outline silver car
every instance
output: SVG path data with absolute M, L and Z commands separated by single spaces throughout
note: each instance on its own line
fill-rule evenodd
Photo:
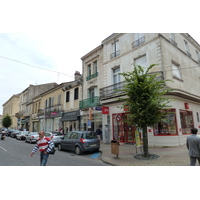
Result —
M 64 134 L 61 133 L 56 131 L 51 131 L 53 132 L 45 132 L 45 137 L 47 137 L 51 139 L 54 144 L 54 146 L 58 146 L 58 144 L 60 141 L 60 140 L 64 138 Z
M 82 152 L 91 151 L 99 151 L 100 147 L 100 142 L 97 136 L 96 132 L 90 131 L 72 131 L 70 132 L 69 132 L 65 135 L 63 140 L 60 140 L 60 141 L 58 145 L 58 150 L 67 150 L 76 151 L 74 152 L 78 155 L 82 154 Z
M 16 139 L 19 140 L 25 140 L 26 136 L 24 136 L 30 132 L 28 131 L 21 131 L 20 133 L 16 135 Z
M 39 135 L 38 132 L 31 132 L 25 135 L 26 136 L 25 141 L 26 142 L 31 142 L 29 143 L 35 142 L 39 139 Z

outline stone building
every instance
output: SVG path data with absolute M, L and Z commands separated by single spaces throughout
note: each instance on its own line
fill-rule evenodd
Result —
M 194 126 L 200 130 L 199 111 L 200 113 L 200 92 L 199 88 L 200 70 L 200 46 L 189 34 L 185 33 L 117 33 L 111 35 L 102 41 L 101 45 L 89 53 L 82 57 L 83 63 L 83 98 L 90 97 L 89 92 L 90 88 L 94 88 L 94 95 L 98 102 L 94 105 L 87 105 L 88 116 L 89 110 L 93 110 L 95 106 L 101 106 L 103 138 L 104 142 L 110 141 L 110 139 L 116 139 L 120 138 L 120 142 L 124 143 L 129 142 L 135 142 L 135 127 L 131 126 L 118 119 L 126 117 L 126 112 L 121 108 L 121 103 L 117 100 L 121 93 L 115 91 L 115 89 L 123 87 L 124 79 L 119 73 L 133 70 L 133 64 L 140 65 L 145 68 L 152 64 L 159 64 L 151 69 L 150 73 L 159 73 L 161 78 L 166 79 L 171 79 L 171 82 L 167 82 L 167 86 L 175 90 L 167 95 L 173 99 L 169 104 L 173 107 L 168 111 L 166 120 L 163 120 L 163 123 L 157 125 L 155 129 L 149 127 L 148 131 L 149 143 L 150 146 L 177 146 L 182 145 L 186 142 L 186 137 L 190 132 L 190 128 Z M 98 76 L 89 81 L 87 78 L 90 74 L 90 64 L 98 58 Z M 85 120 L 91 124 L 89 118 Z M 92 116 L 92 122 L 96 123 Z M 96 127 L 92 127 L 94 131 Z

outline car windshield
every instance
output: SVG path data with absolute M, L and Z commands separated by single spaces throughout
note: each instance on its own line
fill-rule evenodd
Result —
M 39 133 L 35 132 L 30 133 L 33 135 L 39 135 L 37 134 Z
M 52 132 L 54 136 L 60 136 L 58 135 L 63 136 L 63 134 L 59 132 Z
M 97 138 L 97 134 L 94 132 L 88 132 L 84 134 L 84 139 L 90 139 Z

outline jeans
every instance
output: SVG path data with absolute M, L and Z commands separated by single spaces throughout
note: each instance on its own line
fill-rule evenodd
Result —
M 196 158 L 198 161 L 200 166 L 200 158 L 198 157 L 190 157 L 190 166 L 195 166 L 196 164 Z
M 49 155 L 50 154 L 44 154 L 44 152 L 41 152 L 40 155 L 40 166 L 45 166 L 47 162 Z

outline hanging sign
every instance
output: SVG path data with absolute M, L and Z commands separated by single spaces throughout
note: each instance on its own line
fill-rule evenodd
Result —
M 121 114 L 117 114 L 116 117 L 116 119 L 118 122 L 122 120 L 122 115 Z
M 102 114 L 109 114 L 109 107 L 106 107 L 102 106 Z

